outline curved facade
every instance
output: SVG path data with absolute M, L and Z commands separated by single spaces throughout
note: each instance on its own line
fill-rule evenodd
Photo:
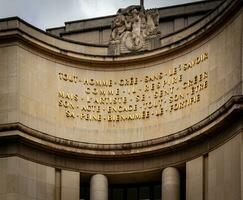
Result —
M 57 28 L 44 32 L 17 18 L 0 19 L 0 171 L 0 199 L 84 199 L 100 200 L 111 199 L 158 199 L 215 200 L 242 199 L 243 164 L 242 159 L 242 105 L 243 100 L 242 95 L 242 0 L 226 0 L 224 1 L 204 2 L 160 9 L 160 24 L 161 36 L 146 50 L 121 54 L 111 54 L 105 33 L 110 31 L 106 24 L 115 16 L 95 19 L 104 23 L 101 33 L 95 33 L 95 27 L 90 27 L 85 30 L 77 31 L 82 24 L 92 25 L 92 20 L 65 23 L 66 27 Z M 165 34 L 166 21 L 176 18 L 173 31 Z M 86 40 L 89 33 L 97 36 L 100 42 L 93 45 L 80 39 Z M 200 16 L 189 25 L 189 11 Z M 166 11 L 175 15 L 166 17 Z M 182 18 L 181 10 L 187 11 Z

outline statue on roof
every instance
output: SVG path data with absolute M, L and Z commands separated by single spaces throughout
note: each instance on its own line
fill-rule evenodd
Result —
M 159 23 L 159 13 L 157 9 L 145 10 L 143 6 L 136 5 L 134 6 L 130 6 L 126 8 L 118 10 L 117 15 L 112 22 L 110 40 L 110 44 L 114 45 L 119 44 L 121 49 L 126 52 L 130 52 L 134 51 L 145 50 L 146 48 L 146 39 L 156 36 L 160 34 L 158 27 Z

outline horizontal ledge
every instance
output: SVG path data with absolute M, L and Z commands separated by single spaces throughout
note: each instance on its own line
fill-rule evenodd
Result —
M 109 65 L 115 66 L 124 63 L 129 63 L 141 61 L 148 61 L 155 58 L 161 58 L 162 55 L 166 55 L 189 45 L 198 40 L 207 33 L 213 30 L 214 27 L 220 23 L 226 23 L 224 19 L 231 15 L 235 15 L 242 5 L 242 1 L 225 0 L 215 9 L 206 16 L 199 20 L 188 28 L 162 38 L 161 41 L 161 47 L 153 50 L 133 53 L 116 56 L 108 56 L 108 45 L 91 45 L 84 43 L 80 43 L 71 41 L 54 36 L 36 28 L 24 21 L 16 17 L 14 18 L 0 19 L 0 24 L 2 24 L 2 28 L 0 30 L 0 38 L 4 42 L 6 38 L 16 37 L 16 38 L 30 43 L 34 47 L 63 58 L 84 63 L 90 63 L 105 66 Z
M 111 156 L 126 157 L 140 155 L 150 154 L 152 152 L 165 152 L 172 149 L 186 145 L 191 141 L 194 141 L 206 135 L 210 134 L 214 128 L 218 126 L 224 122 L 227 118 L 236 113 L 242 113 L 243 107 L 243 95 L 234 96 L 220 108 L 203 120 L 188 128 L 173 134 L 166 136 L 154 139 L 144 141 L 140 142 L 126 143 L 116 144 L 103 144 L 87 143 L 70 140 L 57 137 L 44 133 L 26 126 L 20 123 L 0 124 L 0 132 L 13 131 L 19 131 L 25 133 L 17 136 L 25 137 L 27 140 L 46 147 L 55 151 L 65 151 L 69 153 L 77 154 L 82 155 L 100 157 L 113 157 Z M 5 135 L 0 135 L 0 139 L 6 137 L 10 137 L 11 135 L 3 136 Z M 28 136 L 34 137 L 32 139 L 27 137 Z M 27 136 L 23 135 L 27 134 Z

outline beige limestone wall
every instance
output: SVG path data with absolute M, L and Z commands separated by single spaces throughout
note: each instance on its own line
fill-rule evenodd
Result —
M 16 200 L 55 200 L 55 172 L 54 168 L 49 167 L 31 162 L 18 157 L 9 157 L 7 158 L 0 158 L 0 199 L 3 200 L 9 200 L 7 199 Z
M 7 46 L 4 45 L 0 46 L 0 123 L 9 123 L 18 121 L 18 116 L 17 109 L 18 105 L 17 96 L 17 91 L 18 73 L 17 69 L 18 63 L 18 48 L 15 46 Z
M 63 38 L 70 39 L 75 41 L 79 41 L 87 43 L 96 44 L 100 44 L 100 32 L 98 31 L 91 31 L 89 32 L 85 32 L 81 34 L 77 34 L 67 35 L 63 36 Z
M 65 170 L 61 170 L 61 199 L 59 200 L 79 200 L 80 182 L 80 173 L 76 172 L 69 171 Z
M 241 94 L 242 71 L 241 60 L 241 35 L 242 25 L 241 17 L 238 17 L 213 36 L 204 40 L 199 44 L 184 51 L 179 52 L 175 55 L 146 63 L 123 64 L 118 67 L 111 66 L 103 67 L 86 64 L 76 65 L 49 58 L 28 48 L 10 46 L 1 48 L 0 61 L 2 65 L 0 69 L 3 75 L 1 79 L 2 83 L 0 93 L 1 97 L 0 104 L 0 123 L 19 122 L 29 127 L 57 137 L 83 142 L 109 144 L 126 143 L 147 140 L 169 135 L 189 127 L 199 122 L 218 109 L 233 96 Z M 112 80 L 112 86 L 93 86 L 84 84 L 86 78 L 88 81 L 95 80 L 106 82 Z M 121 103 L 94 103 L 94 99 L 99 100 L 103 97 L 112 99 L 116 98 L 121 99 Z M 197 57 L 207 54 L 207 59 L 188 68 L 188 63 L 196 62 Z M 127 118 L 116 122 L 116 116 L 135 117 L 137 113 L 140 119 L 131 120 Z M 106 95 L 86 94 L 93 90 L 106 91 Z M 144 119 L 141 118 L 143 111 L 150 111 L 149 118 Z M 177 110 L 176 105 L 185 102 L 189 105 Z M 85 110 L 87 105 L 98 106 L 90 112 Z M 155 99 L 155 92 L 160 93 L 162 89 L 162 97 Z M 117 111 L 120 105 L 124 109 L 132 109 L 132 111 Z M 158 89 L 151 90 L 154 83 L 156 88 L 159 82 L 162 86 Z M 201 89 L 192 93 L 192 87 L 199 88 L 203 84 Z M 59 90 L 65 93 L 66 98 L 60 97 Z M 131 78 L 138 80 L 137 84 L 131 84 Z M 72 76 L 77 77 L 77 83 L 72 82 Z M 190 81 L 194 82 L 197 76 L 197 84 L 190 85 Z M 162 72 L 164 78 L 157 80 Z M 15 73 L 11 80 L 11 69 Z M 108 91 L 112 90 L 113 94 L 109 96 Z M 12 94 L 7 88 L 13 88 Z M 89 115 L 94 117 L 91 119 L 85 117 Z M 69 80 L 64 80 L 67 73 Z M 62 102 L 67 102 L 67 109 Z M 177 73 L 171 74 L 175 68 Z M 100 113 L 96 112 L 100 105 Z M 110 105 L 112 113 L 108 113 Z M 88 103 L 91 97 L 93 103 Z M 193 102 L 190 104 L 190 98 L 193 98 Z M 119 95 L 115 94 L 119 88 Z M 109 122 L 109 115 L 113 117 Z M 162 107 L 164 112 L 159 113 Z M 153 108 L 149 108 L 150 104 L 151 102 Z M 101 120 L 97 121 L 99 117 L 101 114 Z M 146 84 L 149 89 L 146 91 Z M 146 97 L 143 102 L 143 95 Z M 126 103 L 123 102 L 126 97 Z
M 203 183 L 204 178 L 204 174 L 203 169 L 204 171 L 203 164 L 203 157 L 199 157 L 199 158 L 194 159 L 186 163 L 186 200 L 203 200 L 203 187 L 204 181 Z
M 232 139 L 228 142 L 222 146 L 209 153 L 208 158 L 208 181 L 207 186 L 208 196 L 207 200 L 237 200 L 241 199 L 241 178 L 240 174 L 241 170 L 241 135 L 238 135 Z

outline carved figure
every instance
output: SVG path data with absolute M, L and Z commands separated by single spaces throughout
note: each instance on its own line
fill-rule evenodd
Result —
M 125 32 L 126 28 L 126 20 L 124 15 L 120 14 L 118 14 L 116 18 L 114 20 L 112 24 L 112 27 L 111 40 L 114 41 L 121 39 L 123 33 Z
M 159 22 L 159 15 L 158 10 L 153 9 L 149 10 L 144 10 L 143 6 L 130 6 L 126 8 L 118 10 L 116 18 L 113 20 L 111 28 L 112 28 L 110 39 L 110 44 L 114 44 L 118 43 L 126 48 L 130 51 L 136 51 L 142 49 L 145 44 L 146 38 L 159 34 L 158 28 Z
M 155 35 L 159 33 L 158 27 L 159 23 L 159 15 L 158 10 L 148 10 L 146 14 L 147 23 L 146 30 L 146 35 Z
M 141 27 L 141 20 L 139 14 L 139 12 L 135 9 L 133 10 L 132 11 L 133 22 L 132 25 L 132 38 L 135 46 L 138 46 L 140 41 Z

